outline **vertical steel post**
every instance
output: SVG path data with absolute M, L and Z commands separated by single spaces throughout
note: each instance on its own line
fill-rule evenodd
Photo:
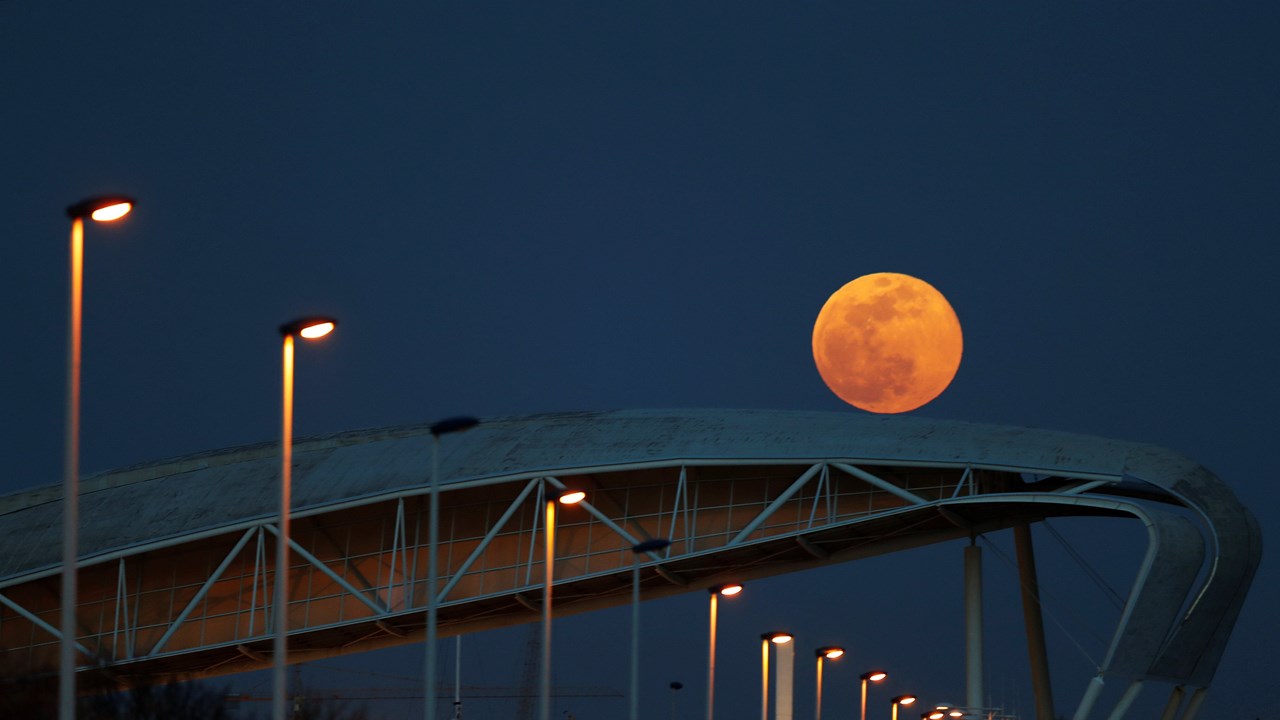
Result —
M 545 505 L 544 581 L 542 629 L 542 657 L 540 692 L 540 720 L 550 720 L 551 708 L 550 694 L 551 678 L 551 632 L 552 610 L 552 586 L 554 574 L 555 512 L 556 498 L 548 494 Z
M 461 660 L 462 654 L 461 643 L 462 635 L 458 634 L 455 638 L 455 682 L 454 705 L 454 720 L 461 720 L 462 716 L 461 685 Z
M 981 548 L 974 543 L 964 549 L 964 575 L 965 585 L 964 606 L 966 622 L 965 632 L 966 644 L 966 703 L 969 707 L 976 708 L 983 706 L 984 683 L 983 676 L 983 628 Z
M 822 698 L 823 668 L 823 661 L 824 659 L 822 655 L 818 655 L 817 659 L 816 674 L 816 687 L 815 710 L 814 716 L 816 720 L 821 720 Z
M 59 649 L 59 720 L 74 720 L 76 713 L 75 703 L 76 625 L 78 534 L 80 405 L 82 322 L 84 221 L 81 216 L 72 219 L 70 239 L 70 290 L 67 369 L 66 416 L 64 443 L 63 510 L 61 586 L 61 635 Z
M 437 597 L 439 513 L 439 435 L 432 432 L 432 464 L 429 500 L 428 537 L 428 567 L 426 584 L 427 615 L 426 622 L 425 645 L 426 657 L 424 665 L 424 719 L 434 720 L 437 700 L 436 695 L 436 661 L 437 657 L 436 646 L 438 607 Z
M 768 720 L 768 698 L 769 694 L 768 690 L 769 650 L 770 643 L 768 639 L 762 639 L 762 651 L 761 658 L 762 662 L 761 701 L 761 720 Z
M 794 680 L 794 655 L 795 641 L 776 645 L 777 657 L 775 715 L 775 720 L 793 720 Z
M 1014 526 L 1015 548 L 1021 583 L 1021 593 L 1032 683 L 1036 709 L 1037 720 L 1055 720 L 1050 676 L 1034 552 L 1033 540 L 1030 525 L 1024 522 Z
M 714 720 L 714 701 L 716 646 L 718 603 L 719 592 L 714 589 L 710 592 L 709 633 L 708 674 L 706 708 L 706 720 Z
M 640 552 L 633 552 L 632 589 L 631 644 L 629 715 L 630 720 L 639 720 L 639 703 L 638 699 L 639 683 L 639 644 L 640 640 L 639 627 L 640 581 Z
M 291 484 L 294 362 L 294 339 L 292 333 L 286 333 L 283 338 L 282 355 L 282 414 L 281 437 L 281 474 L 275 579 L 274 606 L 273 673 L 272 720 L 285 720 L 286 702 L 287 616 L 289 559 Z

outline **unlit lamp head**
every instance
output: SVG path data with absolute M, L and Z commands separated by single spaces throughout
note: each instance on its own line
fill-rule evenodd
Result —
M 89 218 L 95 221 L 107 222 L 119 219 L 128 214 L 136 203 L 132 198 L 120 195 L 108 195 L 88 198 L 68 207 L 66 211 L 71 220 Z
M 312 316 L 298 319 L 282 325 L 279 329 L 282 336 L 296 336 L 305 339 L 317 339 L 328 335 L 335 329 L 337 321 L 333 318 L 320 316 Z
M 443 435 L 466 431 L 479 425 L 480 421 L 476 418 L 468 416 L 457 416 L 444 419 L 432 424 L 429 429 L 432 435 L 437 437 Z

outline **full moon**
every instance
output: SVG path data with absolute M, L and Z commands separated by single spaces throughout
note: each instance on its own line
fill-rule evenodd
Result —
M 963 349 L 962 333 L 958 317 L 945 297 L 931 285 L 915 277 L 896 273 L 876 273 L 857 278 L 834 293 L 820 310 L 814 326 L 812 344 L 815 363 L 824 383 L 843 401 L 870 412 L 886 414 L 908 412 L 929 403 L 945 390 L 958 371 Z

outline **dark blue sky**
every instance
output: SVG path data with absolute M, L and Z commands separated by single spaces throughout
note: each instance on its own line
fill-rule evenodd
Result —
M 560 410 L 644 407 L 748 407 L 853 412 L 824 388 L 809 356 L 812 321 L 830 293 L 858 275 L 889 270 L 921 276 L 950 297 L 966 333 L 965 357 L 954 385 L 920 415 L 1084 432 L 1175 447 L 1221 474 L 1276 538 L 1279 491 L 1267 460 L 1275 446 L 1277 271 L 1280 196 L 1280 10 L 1266 3 L 801 3 L 554 4 L 310 3 L 279 8 L 206 3 L 47 3 L 0 1 L 0 300 L 9 310 L 3 344 L 3 492 L 57 482 L 60 471 L 65 329 L 67 204 L 97 191 L 131 191 L 141 202 L 125 225 L 90 228 L 87 255 L 83 467 L 87 472 L 276 437 L 277 323 L 309 311 L 340 316 L 341 334 L 299 355 L 298 434 L 423 421 L 461 412 L 489 416 Z M 803 647 L 842 641 L 921 685 L 901 688 L 958 699 L 962 691 L 958 544 L 761 583 L 734 621 L 746 655 L 723 672 L 754 688 L 754 638 L 766 628 L 795 626 Z M 1280 704 L 1270 673 L 1280 587 L 1273 559 L 1265 559 L 1202 717 L 1263 717 Z M 676 637 L 698 637 L 664 664 L 688 684 L 686 710 L 701 708 L 702 596 L 663 601 Z M 583 661 L 585 637 L 626 619 L 610 614 L 565 622 L 564 663 L 623 688 L 625 670 Z M 1050 630 L 1060 713 L 1074 707 L 1090 671 L 1067 634 Z M 1017 632 L 993 641 L 988 678 L 1030 703 Z M 1124 593 L 1142 535 L 1116 527 L 1125 562 L 1110 562 L 1092 527 L 1074 533 L 1098 553 Z M 1046 560 L 1045 581 L 1065 605 L 1075 590 L 1068 562 Z M 1010 573 L 989 553 L 989 595 L 1015 594 Z M 518 650 L 521 632 L 475 639 Z M 749 713 L 755 696 L 745 691 L 722 709 Z M 419 657 L 407 650 L 374 661 L 399 666 Z M 988 622 L 1002 620 L 1003 599 L 992 599 Z M 887 613 L 870 628 L 862 616 L 876 606 Z M 653 678 L 657 704 L 670 678 Z

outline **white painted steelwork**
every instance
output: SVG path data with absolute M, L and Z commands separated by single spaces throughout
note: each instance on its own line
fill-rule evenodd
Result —
M 1054 432 L 912 418 L 840 414 L 711 410 L 580 413 L 491 420 L 449 441 L 440 460 L 440 584 L 428 587 L 427 550 L 430 497 L 430 434 L 427 425 L 344 433 L 294 443 L 294 504 L 288 618 L 291 663 L 423 639 L 428 593 L 436 595 L 441 636 L 537 620 L 546 567 L 539 524 L 547 489 L 587 489 L 590 497 L 559 524 L 555 568 L 556 615 L 624 604 L 638 562 L 642 597 L 652 598 L 972 536 L 1058 515 L 1134 516 L 1148 527 L 1149 547 L 1094 687 L 1113 680 L 1171 682 L 1203 698 L 1255 570 L 1262 546 L 1255 519 L 1217 478 L 1193 462 L 1162 448 Z M 271 443 L 136 467 L 84 479 L 77 616 L 82 667 L 102 660 L 124 679 L 208 676 L 269 665 L 274 618 L 280 617 L 266 590 L 274 583 L 275 489 L 279 447 Z M 0 532 L 10 550 L 0 557 L 0 642 L 6 663 L 38 672 L 55 660 L 59 633 L 44 618 L 57 617 L 59 495 L 55 487 L 0 498 Z M 636 559 L 632 546 L 659 537 L 672 545 Z M 1088 692 L 1075 717 L 1089 717 L 1096 694 Z

